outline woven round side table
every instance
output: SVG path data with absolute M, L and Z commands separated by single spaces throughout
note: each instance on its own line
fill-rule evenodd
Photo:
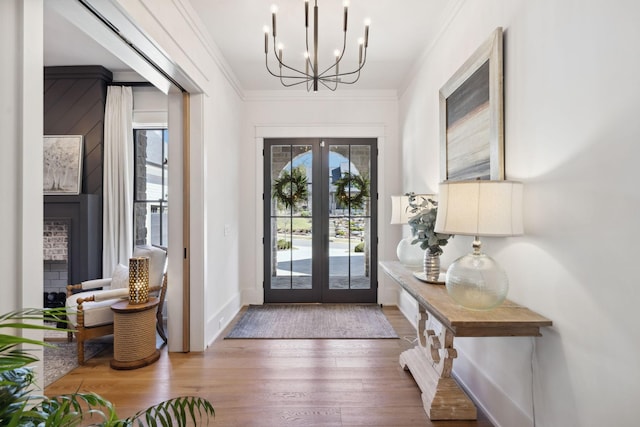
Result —
M 134 369 L 149 365 L 157 361 L 160 356 L 160 352 L 156 347 L 156 308 L 159 302 L 159 298 L 151 297 L 147 303 L 139 304 L 131 304 L 126 300 L 114 304 L 110 307 L 114 313 L 114 356 L 110 364 L 112 368 L 121 370 Z

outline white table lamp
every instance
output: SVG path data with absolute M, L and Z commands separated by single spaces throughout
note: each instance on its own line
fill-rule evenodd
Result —
M 406 225 L 411 217 L 417 214 L 419 210 L 414 212 L 413 211 L 417 207 L 411 205 L 411 197 L 415 200 L 419 201 L 427 200 L 434 197 L 433 195 L 414 195 L 410 197 L 409 195 L 403 195 L 401 196 L 391 196 L 392 200 L 392 213 L 391 224 L 399 224 Z M 398 244 L 396 250 L 397 257 L 402 264 L 410 268 L 421 268 L 424 260 L 424 253 L 419 244 L 411 244 L 415 238 L 412 234 L 402 239 Z
M 474 236 L 473 252 L 458 259 L 449 267 L 446 276 L 447 291 L 455 301 L 467 308 L 479 310 L 488 310 L 500 305 L 506 297 L 508 290 L 508 279 L 504 271 L 495 260 L 481 252 L 480 236 L 514 236 L 523 234 L 522 207 L 522 186 L 520 182 L 476 180 L 470 181 L 444 182 L 440 184 L 438 211 L 435 227 L 436 232 L 447 234 Z

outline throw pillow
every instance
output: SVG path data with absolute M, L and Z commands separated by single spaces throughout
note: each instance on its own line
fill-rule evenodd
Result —
M 111 289 L 127 288 L 129 285 L 129 274 L 128 267 L 119 263 L 115 268 L 112 274 Z
M 134 257 L 149 257 L 149 274 L 150 286 L 161 286 L 166 262 L 166 251 L 162 249 L 151 246 L 135 246 L 133 253 Z

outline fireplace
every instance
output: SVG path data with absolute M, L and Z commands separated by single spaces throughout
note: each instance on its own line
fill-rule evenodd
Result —
M 102 277 L 102 255 L 101 196 L 92 194 L 82 194 L 78 195 L 66 195 L 44 196 L 44 231 L 43 235 L 44 281 L 45 303 L 51 293 L 66 293 L 66 285 L 80 283 L 84 281 Z
M 43 226 L 43 259 L 44 281 L 43 285 L 44 295 L 44 299 L 43 303 L 45 308 L 63 307 L 66 295 L 66 286 L 69 282 L 69 235 L 71 227 L 71 218 L 45 218 Z

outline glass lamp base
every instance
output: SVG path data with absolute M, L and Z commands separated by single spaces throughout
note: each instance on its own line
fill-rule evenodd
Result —
M 397 246 L 396 252 L 399 260 L 402 264 L 408 267 L 413 268 L 422 268 L 424 257 L 424 250 L 421 249 L 419 244 L 414 245 L 410 243 L 414 240 L 413 236 L 408 236 L 400 241 Z
M 474 310 L 489 310 L 498 306 L 505 300 L 508 292 L 508 278 L 503 269 L 490 257 L 483 253 L 472 253 L 459 258 L 448 268 L 446 276 L 446 287 L 449 294 L 456 302 L 466 308 Z

